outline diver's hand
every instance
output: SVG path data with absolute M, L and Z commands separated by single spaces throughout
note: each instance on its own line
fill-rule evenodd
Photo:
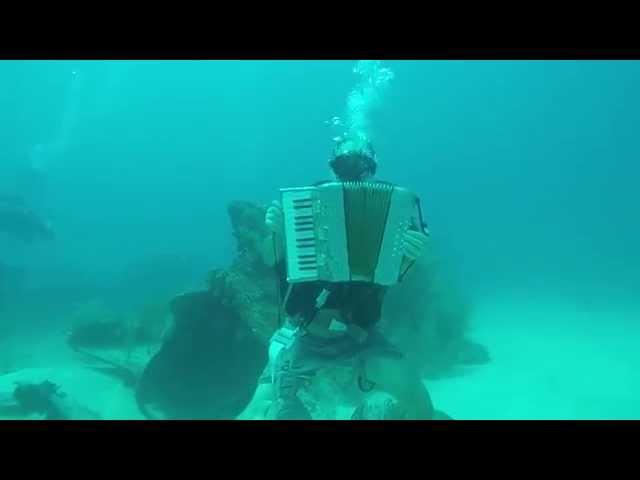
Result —
M 413 230 L 407 230 L 404 235 L 403 240 L 403 254 L 410 260 L 415 261 L 423 255 L 426 249 L 428 238 L 424 233 Z
M 265 217 L 265 225 L 271 234 L 265 237 L 262 243 L 262 258 L 264 263 L 268 266 L 273 267 L 283 258 L 283 253 L 285 249 L 284 240 L 284 216 L 280 202 L 274 201 L 268 208 Z
M 265 218 L 265 223 L 268 229 L 273 233 L 280 235 L 282 235 L 284 231 L 284 215 L 280 203 L 274 200 L 267 210 Z

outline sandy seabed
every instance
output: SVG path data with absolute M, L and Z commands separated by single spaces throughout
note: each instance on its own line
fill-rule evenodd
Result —
M 472 338 L 487 346 L 491 354 L 491 363 L 462 370 L 457 374 L 434 380 L 425 380 L 436 407 L 456 419 L 500 420 L 519 419 L 640 419 L 640 311 L 621 306 L 616 309 L 578 307 L 567 301 L 510 297 L 497 299 L 486 299 L 477 305 L 472 323 Z M 24 368 L 0 376 L 0 396 L 11 391 L 16 382 L 37 382 L 48 380 L 58 384 L 78 403 L 95 412 L 103 419 L 143 419 L 136 406 L 132 390 L 117 380 L 87 368 L 79 358 L 67 348 L 59 332 L 48 336 L 41 333 L 37 336 L 18 337 L 22 358 L 30 358 Z M 346 407 L 339 412 L 340 418 L 348 418 L 351 410 Z
M 613 308 L 590 308 L 577 306 L 566 300 L 549 300 L 511 297 L 500 299 L 487 299 L 477 306 L 473 322 L 473 338 L 490 347 L 491 363 L 466 371 L 463 375 L 426 382 L 436 406 L 457 419 L 493 420 L 498 419 L 538 420 L 583 419 L 640 419 L 640 311 L 624 306 Z

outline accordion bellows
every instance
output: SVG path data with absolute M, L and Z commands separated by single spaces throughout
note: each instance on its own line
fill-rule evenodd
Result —
M 403 235 L 411 224 L 422 225 L 418 198 L 411 192 L 403 188 L 383 183 L 365 182 L 332 182 L 318 186 L 281 189 L 282 203 L 284 214 L 287 272 L 288 282 L 295 283 L 321 280 L 331 282 L 359 281 L 387 285 L 398 283 L 401 273 Z

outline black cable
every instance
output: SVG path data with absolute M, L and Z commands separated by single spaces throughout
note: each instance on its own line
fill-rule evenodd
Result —
M 430 232 L 429 232 L 427 224 L 424 220 L 422 211 L 421 202 L 419 198 L 416 199 L 416 204 L 418 212 L 419 220 L 420 224 L 418 228 L 427 236 L 430 236 Z M 414 265 L 416 262 L 414 259 L 407 267 L 399 276 L 399 280 L 401 283 L 405 276 L 408 272 Z
M 281 288 L 281 277 L 279 269 L 279 263 L 278 259 L 277 248 L 276 233 L 273 231 L 272 236 L 274 259 L 274 268 L 276 276 L 276 282 L 278 305 L 278 329 L 282 327 L 282 301 L 283 303 Z

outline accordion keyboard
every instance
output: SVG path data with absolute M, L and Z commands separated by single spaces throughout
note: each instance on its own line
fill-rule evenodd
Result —
M 301 190 L 285 197 L 283 201 L 283 208 L 286 220 L 285 225 L 285 233 L 287 241 L 292 243 L 287 246 L 287 262 L 290 269 L 289 275 L 299 279 L 311 280 L 318 277 L 318 255 L 315 223 L 314 216 L 314 200 L 312 190 Z

